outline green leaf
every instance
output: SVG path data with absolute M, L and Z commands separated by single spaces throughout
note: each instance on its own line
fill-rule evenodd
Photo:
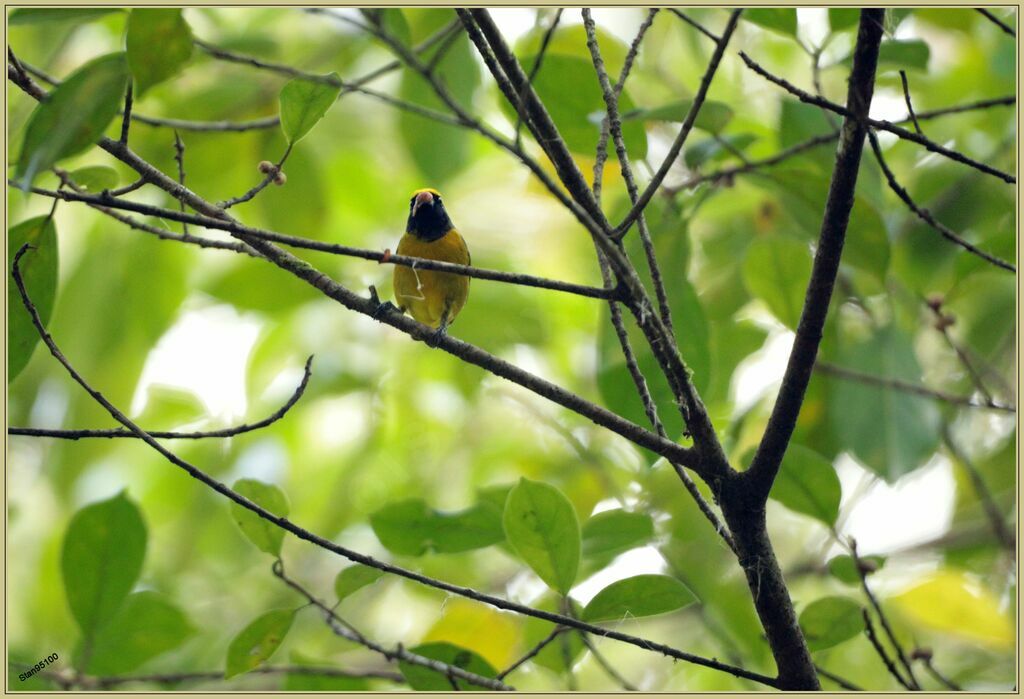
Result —
M 602 92 L 596 79 L 580 79 L 584 74 L 593 78 L 593 66 L 589 58 L 558 54 L 545 56 L 542 68 L 532 83 L 572 153 L 593 158 L 606 108 Z M 647 138 L 643 124 L 635 117 L 628 119 L 624 116 L 635 111 L 635 106 L 627 90 L 622 91 L 619 101 L 619 111 L 623 118 L 622 126 L 625 145 L 631 160 L 647 157 Z M 516 121 L 516 113 L 506 100 L 502 100 L 501 108 L 513 125 Z M 530 66 L 535 57 L 527 55 L 520 60 Z
M 195 631 L 181 610 L 160 594 L 147 590 L 128 595 L 115 617 L 97 633 L 92 643 L 88 664 L 83 670 L 93 675 L 111 675 L 130 672 L 154 657 L 179 647 Z M 81 657 L 82 646 L 77 649 L 76 656 Z
M 592 60 L 587 44 L 588 39 L 585 27 L 581 24 L 567 24 L 563 21 L 549 39 L 545 58 L 555 54 L 585 59 L 588 62 Z M 600 26 L 596 26 L 596 35 L 609 76 L 618 76 L 624 63 L 629 48 L 624 42 Z M 536 26 L 516 41 L 515 51 L 525 69 L 529 71 L 533 64 L 547 33 L 547 28 L 543 26 Z M 542 64 L 541 71 L 545 69 Z
M 16 26 L 71 21 L 79 23 L 87 22 L 100 18 L 109 14 L 123 12 L 122 8 L 58 8 L 27 7 L 14 9 L 8 16 L 8 26 Z
M 844 447 L 866 466 L 890 483 L 926 463 L 938 446 L 940 415 L 934 401 L 893 388 L 850 380 L 836 380 L 829 394 L 829 413 L 835 433 Z M 897 379 L 917 384 L 921 384 L 921 373 L 910 338 L 890 324 L 865 340 L 842 342 L 836 363 L 840 366 L 877 377 Z
M 837 520 L 841 496 L 840 482 L 835 470 L 830 462 L 819 454 L 798 444 L 790 444 L 783 459 L 781 467 L 770 493 L 771 497 L 793 511 L 811 516 L 829 526 L 833 526 Z
M 44 326 L 49 322 L 54 306 L 58 280 L 58 248 L 54 220 L 48 216 L 41 216 L 24 221 L 10 228 L 8 236 L 8 260 L 13 262 L 14 256 L 24 243 L 34 246 L 21 257 L 19 267 L 28 295 L 34 304 Z M 13 278 L 8 278 L 8 382 L 13 381 L 28 363 L 39 340 L 39 335 L 23 302 Z
M 745 285 L 751 294 L 763 300 L 776 318 L 791 330 L 797 327 L 803 306 L 812 265 L 809 248 L 806 244 L 797 240 L 779 235 L 770 235 L 757 238 L 748 248 L 742 271 Z
M 638 512 L 633 512 L 617 509 L 604 511 L 589 518 L 582 526 L 582 555 L 589 557 L 610 558 L 628 550 L 648 543 L 654 537 L 654 524 L 649 514 Z
M 830 573 L 842 582 L 850 584 L 860 584 L 860 576 L 857 569 L 857 565 L 852 556 L 844 554 L 836 556 L 828 561 L 827 566 Z M 861 560 L 865 562 L 870 566 L 874 566 L 873 572 L 882 568 L 885 562 L 885 557 L 877 555 L 871 555 L 869 556 L 860 556 Z
M 484 677 L 495 678 L 498 672 L 483 658 L 474 652 L 449 643 L 437 642 L 420 645 L 408 650 L 413 653 L 454 666 Z M 418 691 L 435 691 L 450 692 L 454 689 L 447 675 L 422 666 L 400 660 L 399 669 L 411 688 Z M 487 689 L 462 679 L 454 679 L 456 691 L 481 691 Z
M 628 617 L 641 617 L 658 615 L 677 610 L 698 601 L 696 597 L 680 580 L 669 576 L 653 574 L 635 576 L 614 582 L 603 589 L 587 604 L 583 612 L 583 619 L 590 622 L 619 620 Z
M 879 72 L 886 70 L 905 70 L 909 69 L 927 71 L 930 54 L 930 50 L 926 42 L 919 39 L 912 40 L 888 40 L 881 43 L 879 48 L 878 65 Z
M 257 618 L 236 635 L 229 645 L 226 662 L 225 679 L 247 672 L 257 667 L 272 656 L 283 641 L 291 627 L 296 611 L 289 609 L 278 609 L 265 613 Z
M 1002 271 L 993 269 L 975 272 L 958 284 L 946 298 L 945 311 L 953 315 L 957 322 L 949 329 L 955 339 L 967 346 L 968 350 L 991 362 L 998 361 L 1001 352 L 1008 351 L 1017 326 L 1007 320 L 1015 316 L 1016 278 Z M 1012 380 L 1012 368 L 1007 377 Z
M 334 587 L 337 598 L 341 601 L 356 591 L 374 582 L 384 575 L 383 571 L 360 564 L 355 564 L 342 569 L 335 579 Z
M 628 110 L 620 106 L 623 121 L 627 122 L 632 120 L 684 122 L 693 104 L 693 99 L 685 98 L 653 108 Z M 731 107 L 724 103 L 711 100 L 707 100 L 702 104 L 694 123 L 695 127 L 711 133 L 719 133 L 731 120 L 734 113 Z
M 15 176 L 25 185 L 31 183 L 37 173 L 49 168 L 64 158 L 81 152 L 97 141 L 117 113 L 124 97 L 128 76 L 124 53 L 114 53 L 94 59 L 77 70 L 51 92 L 48 98 L 37 105 L 29 118 Z
M 774 31 L 795 38 L 797 34 L 797 16 L 795 8 L 747 8 L 741 16 L 745 20 Z
M 293 145 L 305 136 L 324 116 L 340 95 L 340 79 L 337 73 L 331 73 L 323 77 L 327 80 L 332 80 L 335 84 L 324 82 L 314 82 L 300 78 L 294 79 L 285 84 L 279 95 L 281 128 L 289 144 Z
M 96 193 L 115 188 L 119 181 L 119 175 L 115 169 L 104 166 L 88 166 L 71 171 L 68 177 L 82 188 L 89 192 Z
M 831 596 L 814 601 L 800 614 L 799 623 L 803 631 L 809 650 L 816 651 L 832 647 L 856 636 L 865 629 L 860 605 L 852 599 L 838 596 Z
M 148 8 L 133 8 L 127 21 L 126 39 L 127 61 L 133 77 L 135 94 L 141 96 L 151 87 L 174 76 L 191 57 L 193 48 L 193 38 L 191 30 L 180 9 Z
M 470 508 L 452 513 L 446 513 L 431 509 L 423 499 L 408 499 L 385 506 L 370 516 L 370 522 L 375 534 L 384 546 L 393 553 L 418 556 L 430 551 L 441 553 L 454 553 L 481 548 L 501 542 L 505 538 L 501 522 L 501 513 L 490 503 L 482 502 Z
M 84 507 L 72 517 L 65 535 L 61 556 L 61 565 L 65 589 L 70 609 L 84 636 L 89 639 L 115 616 L 140 574 L 145 553 L 147 536 L 146 528 L 137 506 L 122 492 L 112 498 Z
M 284 530 L 237 503 L 231 502 L 232 516 L 245 536 L 259 549 L 276 557 L 280 556 Z M 289 505 L 283 492 L 276 486 L 253 479 L 240 479 L 232 486 L 235 491 L 275 515 L 286 517 L 289 513 Z
M 546 584 L 564 595 L 568 593 L 575 580 L 579 564 L 581 544 L 580 527 L 574 510 L 568 498 L 551 485 L 522 478 L 509 494 L 505 508 L 503 520 L 506 537 L 517 553 Z
M 399 136 L 417 169 L 427 181 L 439 186 L 470 163 L 472 139 L 466 129 L 432 120 L 402 109 L 398 116 L 398 128 Z M 459 104 L 470 105 L 481 79 L 474 51 L 466 36 L 458 36 L 440 61 L 436 70 L 453 97 Z M 414 71 L 408 70 L 402 72 L 397 96 L 404 100 L 443 112 L 448 111 L 427 81 Z M 431 50 L 424 59 L 430 61 Z
M 833 32 L 842 31 L 853 27 L 857 27 L 859 23 L 860 10 L 851 8 L 844 8 L 832 7 L 828 9 L 828 14 L 830 26 Z

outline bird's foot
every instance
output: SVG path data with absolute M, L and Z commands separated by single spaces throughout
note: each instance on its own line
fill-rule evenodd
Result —
M 401 309 L 390 301 L 383 302 L 379 302 L 372 314 L 372 318 L 375 320 L 379 320 L 383 317 L 392 313 L 397 312 L 401 313 Z
M 441 325 L 440 327 L 425 336 L 424 341 L 429 347 L 436 348 L 439 344 L 442 338 L 447 335 L 447 325 Z

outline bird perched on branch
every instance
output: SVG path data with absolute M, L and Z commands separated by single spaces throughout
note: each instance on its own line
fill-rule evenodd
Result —
M 402 265 L 396 265 L 393 278 L 395 298 L 400 311 L 408 311 L 413 318 L 436 329 L 435 336 L 444 334 L 466 302 L 469 291 L 470 277 L 444 272 L 418 269 Z M 470 264 L 471 258 L 465 241 L 455 229 L 445 209 L 439 192 L 433 189 L 421 189 L 413 193 L 405 232 L 397 248 L 397 254 L 466 265 Z

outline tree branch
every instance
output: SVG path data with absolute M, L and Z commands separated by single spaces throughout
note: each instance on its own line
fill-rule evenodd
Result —
M 540 43 L 537 55 L 531 68 L 528 77 L 528 83 L 532 85 L 542 66 L 546 54 L 553 36 L 559 25 L 564 8 L 558 8 L 549 26 L 546 30 Z M 523 123 L 521 111 L 517 110 L 517 118 L 515 126 L 515 142 L 517 147 L 521 147 L 521 131 Z
M 497 675 L 497 680 L 502 680 L 512 672 L 536 656 L 562 633 L 569 629 L 563 626 L 556 626 L 549 634 L 526 653 Z
M 954 405 L 982 409 L 989 409 L 1004 412 L 1015 413 L 1016 409 L 1012 406 L 997 404 L 993 402 L 979 403 L 970 397 L 954 395 L 895 378 L 876 376 L 818 360 L 815 365 L 815 370 L 823 374 L 839 378 L 901 391 L 946 402 Z
M 888 121 L 871 119 L 864 115 L 859 118 L 866 122 L 872 128 L 892 133 L 902 139 L 911 141 L 923 146 L 928 150 L 1012 184 L 1016 182 L 1016 177 L 1010 174 L 973 159 L 959 152 L 947 148 L 921 135 L 898 126 Z M 759 64 L 751 59 L 746 53 L 741 51 L 739 55 L 749 68 L 771 82 L 781 87 L 801 101 L 842 115 L 848 120 L 854 116 L 849 104 L 844 107 L 800 89 L 783 78 L 771 74 Z
M 44 196 L 71 201 L 83 202 L 99 210 L 121 209 L 218 230 L 246 235 L 302 249 L 375 261 L 382 264 L 394 264 L 424 270 L 441 271 L 459 275 L 517 285 L 563 292 L 585 297 L 605 300 L 617 298 L 620 292 L 616 289 L 607 289 L 524 274 L 507 272 L 441 261 L 395 254 L 308 239 L 242 225 L 234 221 L 180 212 L 98 194 L 48 190 L 32 186 L 28 191 Z M 178 236 L 162 229 L 155 229 L 166 239 L 203 245 L 208 243 L 237 252 L 246 252 L 240 245 L 190 236 Z M 10 186 L 18 186 L 17 182 L 9 181 Z M 154 227 L 145 227 L 152 233 Z
M 1014 38 L 1016 37 L 1016 33 L 1014 29 L 985 8 L 976 8 L 976 10 L 990 21 L 996 25 L 1005 33 Z
M 120 143 L 127 145 L 130 125 L 133 100 L 133 89 L 132 80 L 129 79 L 126 90 L 123 113 L 122 114 L 122 123 L 120 135 Z
M 948 240 L 995 266 L 1013 273 L 1017 272 L 1015 266 L 981 250 L 958 235 L 936 219 L 930 211 L 918 206 L 910 196 L 906 189 L 899 184 L 885 160 L 878 140 L 874 133 L 869 131 L 868 135 L 873 152 L 890 188 L 917 216 Z
M 218 430 L 185 432 L 163 431 L 146 431 L 150 436 L 160 439 L 190 439 L 227 438 L 262 429 L 282 419 L 304 394 L 311 375 L 312 355 L 305 363 L 303 376 L 299 384 L 286 402 L 271 415 L 257 422 Z M 139 438 L 136 434 L 123 428 L 66 430 L 22 427 L 8 427 L 8 435 L 36 437 L 45 437 L 69 440 L 77 440 L 85 438 Z
M 195 681 L 224 681 L 224 671 L 207 671 L 88 677 L 58 672 L 41 672 L 41 676 L 69 687 L 78 686 L 85 690 L 103 690 L 127 684 L 140 683 L 172 684 Z M 379 679 L 403 684 L 405 680 L 402 674 L 380 670 L 344 670 L 336 668 L 299 665 L 291 666 L 262 666 L 251 669 L 245 674 L 254 675 L 286 675 L 363 679 Z
M 942 430 L 942 438 L 945 445 L 955 460 L 961 464 L 968 475 L 985 512 L 993 532 L 999 542 L 1011 555 L 1015 555 L 1016 543 L 1015 535 L 1007 526 L 1003 516 L 991 492 L 977 467 L 955 443 L 950 432 L 948 425 L 944 424 Z
M 796 334 L 780 390 L 763 436 L 750 467 L 744 475 L 759 498 L 766 498 L 776 476 L 794 428 L 814 365 L 837 273 L 853 202 L 866 129 L 865 123 L 872 98 L 878 53 L 882 32 L 881 24 L 884 12 L 880 10 L 862 10 L 857 42 L 855 48 L 843 125 L 814 261 Z
M 906 672 L 906 677 L 910 689 L 919 690 L 921 689 L 906 655 L 893 630 L 880 604 L 870 588 L 867 580 L 868 568 L 863 565 L 858 555 L 856 543 L 851 537 L 849 547 L 862 588 L 877 616 L 895 652 L 900 664 Z M 870 625 L 868 614 L 865 609 L 865 618 Z
M 709 90 L 711 82 L 717 70 L 740 16 L 742 10 L 732 10 L 721 38 L 716 43 L 716 47 L 711 57 L 689 110 L 677 136 L 662 164 L 651 179 L 643 193 L 634 204 L 627 215 L 615 230 L 615 236 L 620 237 L 624 235 L 647 205 L 677 159 L 693 126 Z
M 866 608 L 862 608 L 862 615 L 865 625 L 865 632 L 867 637 L 890 674 L 907 690 L 913 691 L 914 687 L 902 675 L 880 642 L 869 613 Z
M 324 615 L 325 621 L 332 632 L 339 636 L 363 646 L 381 655 L 391 661 L 397 660 L 429 669 L 451 679 L 456 678 L 493 691 L 514 691 L 514 688 L 497 679 L 482 676 L 453 665 L 408 651 L 400 644 L 394 649 L 387 648 L 369 639 L 338 616 L 334 610 L 326 605 L 296 581 L 285 574 L 282 561 L 278 559 L 273 565 L 274 575 L 305 598 L 309 603 L 319 609 Z

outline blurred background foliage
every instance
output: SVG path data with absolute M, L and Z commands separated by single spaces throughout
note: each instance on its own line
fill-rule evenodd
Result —
M 406 537 L 460 510 L 486 519 L 521 475 L 564 492 L 583 527 L 583 556 L 574 596 L 583 606 L 601 586 L 635 573 L 663 572 L 683 582 L 698 601 L 673 614 L 614 622 L 619 629 L 769 674 L 773 664 L 740 570 L 665 463 L 518 388 L 342 308 L 263 261 L 154 239 L 79 204 L 61 204 L 55 214 L 59 280 L 49 328 L 81 374 L 147 429 L 209 429 L 260 419 L 285 401 L 313 353 L 313 377 L 304 398 L 274 426 L 227 440 L 170 443 L 176 452 L 226 483 L 245 477 L 275 484 L 286 494 L 291 520 L 340 543 L 447 580 L 554 610 L 555 600 L 498 534 L 484 543 L 421 546 Z M 1014 554 L 994 534 L 971 470 L 979 472 L 997 509 L 1015 530 L 1015 414 L 973 409 L 818 373 L 813 380 L 769 513 L 770 528 L 799 613 L 825 597 L 814 613 L 866 603 L 836 537 L 859 536 L 861 553 L 885 562 L 869 579 L 907 648 L 929 647 L 942 674 L 968 689 L 1007 689 L 1014 684 L 1016 586 Z M 842 103 L 856 23 L 847 10 L 752 10 L 738 29 L 683 158 L 646 212 L 668 284 L 680 346 L 734 464 L 741 468 L 764 427 L 799 312 L 831 172 L 833 145 L 811 149 L 774 167 L 681 188 L 702 173 L 767 156 L 835 128 L 821 112 L 790 98 L 743 66 L 737 48 L 809 91 L 815 77 L 808 49 L 820 47 L 818 79 L 825 96 Z M 271 558 L 253 547 L 234 523 L 228 503 L 132 440 L 65 440 L 9 438 L 8 586 L 10 662 L 32 664 L 54 651 L 69 668 L 82 622 L 62 584 L 62 546 L 78 510 L 133 502 L 145 523 L 137 574 L 126 585 L 174 641 L 118 665 L 94 661 L 93 672 L 224 670 L 228 644 L 251 619 L 301 601 L 269 573 Z M 478 265 L 600 285 L 591 243 L 569 215 L 511 157 L 476 135 L 354 93 L 344 94 L 286 161 L 287 181 L 235 210 L 245 223 L 294 235 L 376 249 L 396 247 L 412 189 L 437 186 Z M 866 151 L 843 264 L 820 358 L 840 367 L 982 398 L 925 301 L 939 298 L 953 342 L 969 354 L 997 402 L 1015 405 L 1015 278 L 944 241 L 897 200 Z M 477 281 L 452 333 L 645 424 L 602 303 L 554 292 Z M 1015 42 L 973 9 L 910 9 L 890 12 L 872 115 L 896 120 L 906 115 L 899 71 L 905 69 L 917 112 L 1016 93 Z M 500 670 L 548 633 L 550 626 L 386 576 L 346 596 L 338 610 L 367 635 L 385 644 L 453 643 Z M 392 59 L 386 47 L 349 25 L 297 9 L 184 9 L 182 16 L 196 39 L 316 73 L 355 79 Z M 660 12 L 646 38 L 622 98 L 626 143 L 642 177 L 659 165 L 710 57 L 712 43 L 669 11 Z M 915 199 L 971 242 L 1008 261 L 1016 258 L 1015 189 L 882 133 L 886 159 Z M 198 48 L 169 76 L 135 99 L 137 113 L 179 119 L 240 121 L 276 115 L 284 76 L 218 60 Z M 9 18 L 9 44 L 22 60 L 62 80 L 90 59 L 123 49 L 128 11 L 17 10 Z M 592 170 L 603 105 L 576 10 L 565 11 L 535 84 L 586 174 Z M 188 186 L 212 202 L 233 197 L 259 182 L 258 161 L 279 159 L 287 142 L 277 126 L 239 133 L 181 131 Z M 9 425 L 54 428 L 107 427 L 111 419 L 38 347 L 8 390 Z M 1015 171 L 1016 135 L 1013 107 L 994 107 L 921 122 L 927 137 L 1004 170 Z M 597 638 L 599 650 L 637 686 L 654 691 L 758 688 L 733 677 Z M 508 134 L 516 123 L 465 36 L 458 36 L 437 68 L 458 101 Z M 296 615 L 275 663 L 378 666 L 366 650 L 334 637 L 312 610 Z M 818 664 L 870 689 L 899 689 L 855 623 L 852 634 L 814 653 Z M 345 561 L 286 536 L 282 554 L 289 571 L 326 600 Z M 389 681 L 245 675 L 188 686 L 234 689 L 397 688 Z M 300 252 L 322 270 L 362 294 L 371 283 L 388 293 L 392 268 L 355 259 Z M 495 11 L 525 66 L 531 66 L 554 9 Z M 615 77 L 644 10 L 595 10 L 603 55 Z M 569 687 L 563 651 L 551 647 L 508 679 L 520 690 Z M 454 18 L 449 9 L 386 10 L 385 26 L 413 46 Z M 129 145 L 167 174 L 177 175 L 173 130 L 134 122 Z M 375 89 L 439 110 L 443 108 L 421 76 L 401 69 L 371 83 Z M 618 688 L 575 640 L 573 686 L 593 690 Z M 12 86 L 7 109 L 13 165 L 34 103 Z M 8 188 L 10 243 L 17 223 L 48 213 L 50 201 Z M 683 432 L 652 357 L 639 356 L 671 433 Z M 107 166 L 127 185 L 134 174 L 95 147 L 60 163 L 61 167 Z M 605 207 L 621 218 L 628 204 L 614 157 L 605 170 Z M 623 543 L 606 542 L 597 513 L 622 509 L 632 514 Z M 687 10 L 716 32 L 725 21 L 723 9 Z M 178 203 L 151 187 L 129 196 L 175 209 Z M 633 232 L 626 247 L 637 262 L 642 255 Z M 44 680 L 16 681 L 11 689 L 47 686 Z M 35 183 L 56 187 L 54 174 L 44 171 Z

